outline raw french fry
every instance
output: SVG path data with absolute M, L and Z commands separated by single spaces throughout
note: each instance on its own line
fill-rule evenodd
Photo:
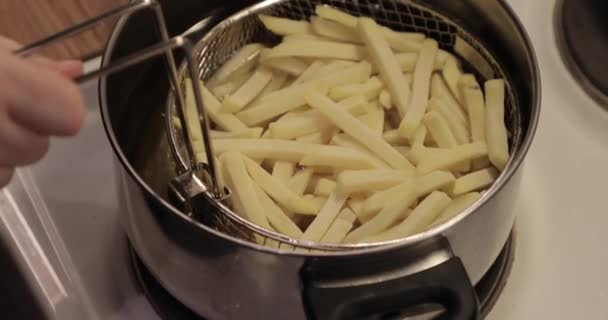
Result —
M 451 131 L 459 144 L 464 144 L 470 142 L 469 136 L 468 123 L 465 118 L 460 119 L 460 113 L 456 112 L 446 104 L 442 100 L 438 98 L 431 98 L 428 105 L 428 110 L 437 112 L 443 116 L 448 122 Z
M 339 146 L 348 147 L 359 151 L 366 154 L 370 160 L 373 162 L 375 167 L 387 169 L 391 167 L 385 162 L 372 153 L 369 149 L 362 145 L 351 137 L 345 134 L 337 134 L 333 136 L 330 142 L 331 144 Z
M 373 62 L 377 66 L 384 81 L 391 95 L 392 100 L 396 104 L 401 115 L 403 117 L 409 109 L 410 89 L 404 76 L 400 69 L 399 63 L 391 50 L 387 41 L 380 33 L 380 28 L 373 19 L 366 18 L 360 18 L 358 25 L 359 34 L 363 38 Z
M 282 41 L 294 41 L 305 40 L 324 41 L 333 41 L 333 39 L 316 34 L 294 34 L 292 35 L 284 36 Z
M 327 178 L 320 178 L 316 183 L 314 190 L 314 195 L 319 196 L 328 196 L 333 192 L 336 187 L 336 182 Z
M 253 180 L 255 182 L 272 198 L 284 208 L 290 211 L 301 214 L 309 214 L 313 215 L 317 213 L 314 206 L 291 190 L 280 180 L 272 176 L 256 163 L 247 157 L 243 157 L 243 161 L 247 171 Z
M 256 194 L 253 181 L 248 174 L 244 164 L 244 158 L 239 152 L 228 152 L 222 156 L 226 173 L 228 178 L 231 182 L 232 198 L 234 198 L 236 202 L 239 202 L 239 212 L 243 212 L 247 219 L 259 226 L 271 230 L 264 210 Z
M 451 173 L 443 171 L 436 171 L 415 179 L 415 184 L 414 191 L 416 198 L 419 198 L 427 195 L 432 192 L 450 184 L 454 182 L 456 178 Z M 366 200 L 360 216 L 370 216 L 382 209 L 390 199 L 400 198 L 408 188 L 406 183 L 391 188 L 374 194 Z
M 399 129 L 402 136 L 411 137 L 420 123 L 425 112 L 428 103 L 430 87 L 430 80 L 432 71 L 438 48 L 438 43 L 434 40 L 428 39 L 423 42 L 423 46 L 420 52 L 420 57 L 417 62 L 414 77 L 412 96 L 412 100 L 410 106 L 401 123 Z
M 287 184 L 288 188 L 293 191 L 297 194 L 301 196 L 305 191 L 308 186 L 312 176 L 313 176 L 314 170 L 310 168 L 305 168 L 296 172 L 291 178 Z
M 386 231 L 376 235 L 363 239 L 363 242 L 376 242 L 387 241 L 400 238 L 405 238 L 423 230 L 431 224 L 451 202 L 451 198 L 442 192 L 435 191 L 422 201 L 400 224 Z
M 472 141 L 475 142 L 481 142 L 486 143 L 485 122 L 485 105 L 483 93 L 476 80 L 472 75 L 466 75 L 461 77 L 460 82 L 460 86 L 462 93 L 464 103 L 469 119 Z
M 407 156 L 407 155 L 411 150 L 412 149 L 408 146 L 394 146 L 395 149 L 402 154 L 402 155 Z
M 365 58 L 366 54 L 365 48 L 362 46 L 338 42 L 328 41 L 306 40 L 293 40 L 289 41 L 285 41 L 271 49 L 271 50 L 265 58 L 270 59 L 285 57 L 311 57 L 325 59 L 323 58 L 350 60 L 355 61 L 359 61 Z
M 317 5 L 315 9 L 317 16 L 321 17 L 328 20 L 336 22 L 348 27 L 355 28 L 357 25 L 357 18 L 349 14 L 329 6 L 325 5 Z
M 414 71 L 419 54 L 415 52 L 408 52 L 406 53 L 399 53 L 395 55 L 396 58 L 400 66 L 402 71 L 406 73 L 410 73 Z M 447 58 L 449 57 L 448 53 L 442 50 L 439 50 L 435 59 L 433 70 L 437 71 L 441 70 L 444 66 Z
M 413 182 L 410 182 L 403 187 L 402 192 L 399 197 L 390 199 L 378 214 L 347 235 L 343 242 L 346 243 L 355 243 L 370 236 L 380 233 L 395 223 L 403 211 L 407 210 L 416 199 L 414 189 Z
M 436 143 L 441 148 L 449 148 L 454 147 L 458 145 L 457 141 L 455 137 L 452 133 L 449 127 L 448 121 L 439 113 L 434 111 L 431 111 L 424 116 L 423 121 L 426 127 Z
M 269 94 L 282 88 L 285 83 L 286 83 L 288 79 L 288 75 L 283 72 L 279 72 L 275 71 L 271 80 L 257 97 L 247 106 L 244 108 L 246 109 L 249 107 L 257 105 L 262 98 Z
M 317 80 L 322 79 L 329 74 L 331 74 L 344 69 L 355 66 L 357 63 L 352 61 L 340 60 L 332 60 L 332 61 L 322 66 L 317 70 L 304 79 L 302 79 L 302 83 L 305 83 Z M 360 81 L 363 82 L 367 80 L 367 79 Z M 370 66 L 370 74 L 371 72 L 371 64 Z
M 324 206 L 310 225 L 305 231 L 301 239 L 303 240 L 316 241 L 320 241 L 322 237 L 327 231 L 340 212 L 348 197 L 348 194 L 341 194 L 334 192 L 329 197 Z
M 310 106 L 326 116 L 329 119 L 339 128 L 375 153 L 395 169 L 409 170 L 413 170 L 413 165 L 387 143 L 383 140 L 381 136 L 374 134 L 372 130 L 368 128 L 358 120 L 338 106 L 338 105 L 322 94 L 313 90 L 309 90 L 306 95 L 306 100 Z
M 224 97 L 229 95 L 236 91 L 237 90 L 240 83 L 236 83 L 241 81 L 238 80 L 236 81 L 229 81 L 221 85 L 212 88 L 212 91 L 214 95 L 218 97 L 223 99 Z
M 456 59 L 447 59 L 444 66 L 442 70 L 442 76 L 446 83 L 452 94 L 460 104 L 464 104 L 464 99 L 463 99 L 461 90 L 459 88 L 459 81 L 463 74 L 460 70 L 457 64 Z
M 221 104 L 213 94 L 200 82 L 203 103 L 206 111 L 209 115 L 209 118 L 219 127 L 224 130 L 229 131 L 240 131 L 248 129 L 246 125 L 233 115 L 231 114 L 221 114 L 220 112 Z M 190 85 L 186 85 L 186 88 L 191 87 Z
M 505 168 L 509 158 L 509 150 L 507 132 L 504 118 L 505 107 L 504 103 L 505 97 L 505 87 L 504 80 L 497 79 L 485 82 L 486 106 L 486 134 L 488 146 L 489 158 L 492 164 L 501 171 Z
M 389 44 L 391 48 L 397 52 L 417 52 L 421 51 L 422 47 L 421 39 L 412 39 L 411 34 L 398 32 L 392 30 L 386 27 L 381 27 L 382 34 L 385 38 Z M 424 34 L 423 36 L 422 40 L 424 40 Z
M 262 44 L 257 43 L 253 43 L 244 46 L 238 50 L 235 54 L 214 73 L 214 75 L 208 83 L 209 87 L 213 87 L 226 81 L 235 73 L 241 70 L 249 68 L 255 64 L 258 60 L 260 51 L 265 48 Z
M 384 110 L 381 106 L 372 104 L 368 113 L 357 118 L 379 136 L 382 136 L 384 129 L 384 121 L 385 117 Z
M 347 205 L 357 217 L 359 220 L 359 213 L 362 211 L 365 198 L 358 196 L 351 195 L 351 198 L 347 201 Z
M 265 15 L 257 15 L 267 29 L 276 34 L 286 36 L 286 35 L 301 34 L 312 34 L 312 29 L 310 25 L 307 21 L 300 21 L 281 18 Z
M 285 73 L 294 76 L 298 76 L 306 70 L 308 66 L 305 62 L 299 59 L 292 57 L 287 57 L 283 58 L 278 58 L 270 59 L 260 62 L 264 65 L 271 68 Z
M 386 142 L 394 146 L 402 146 L 407 144 L 408 140 L 402 137 L 397 129 L 392 129 L 394 130 L 386 131 L 383 133 L 383 137 Z
M 267 96 L 261 100 L 259 105 L 239 113 L 237 116 L 245 123 L 251 125 L 255 125 L 273 118 L 289 111 L 293 110 L 306 104 L 305 93 L 310 90 L 312 84 L 321 87 L 332 87 L 352 83 L 360 83 L 367 80 L 371 73 L 371 66 L 366 61 L 353 66 L 325 76 L 313 82 L 302 84 L 277 91 Z
M 304 198 L 311 202 L 315 207 L 317 212 L 319 212 L 325 204 L 327 202 L 328 196 L 319 196 L 309 195 L 305 195 Z
M 316 133 L 309 134 L 296 138 L 295 140 L 299 142 L 315 144 L 324 144 L 324 138 L 322 133 L 320 132 L 314 132 Z
M 470 207 L 481 198 L 481 194 L 476 192 L 471 192 L 473 193 L 468 193 L 455 198 L 453 200 L 440 214 L 432 223 L 428 228 L 429 229 L 444 223 L 456 216 L 465 210 Z
M 222 112 L 229 113 L 234 113 L 239 111 L 252 101 L 256 96 L 260 94 L 266 85 L 270 82 L 273 75 L 269 69 L 262 67 L 255 71 L 253 75 L 233 94 L 224 98 Z
M 385 90 L 382 90 L 379 97 L 379 101 L 382 106 L 386 109 L 388 110 L 392 108 L 393 106 L 392 99 L 388 90 L 384 89 Z
M 366 169 L 375 168 L 375 164 L 365 154 L 353 149 L 345 148 L 338 154 L 329 149 L 319 149 L 305 156 L 299 163 L 302 166 L 322 166 L 343 169 Z
M 295 171 L 296 165 L 294 162 L 280 161 L 276 161 L 273 167 L 272 176 L 276 178 L 286 184 L 287 184 L 293 175 Z
M 439 74 L 433 74 L 431 78 L 431 97 L 439 99 L 450 108 L 452 112 L 461 114 L 457 117 L 460 119 L 468 119 L 464 109 L 452 94 L 442 78 Z
M 368 101 L 377 97 L 382 89 L 383 85 L 381 81 L 376 77 L 372 77 L 366 82 L 362 84 L 353 84 L 335 87 L 330 90 L 328 95 L 335 101 L 341 100 L 347 98 L 351 96 L 360 95 L 364 96 Z
M 257 127 L 255 128 L 250 128 L 242 130 L 236 131 L 221 131 L 211 130 L 210 135 L 212 139 L 224 139 L 247 138 L 251 138 L 253 139 L 262 137 L 263 128 Z
M 323 67 L 323 62 L 316 60 L 311 63 L 303 73 L 298 76 L 291 85 L 292 86 L 303 82 L 312 77 L 319 69 Z
M 354 29 L 333 21 L 325 19 L 318 17 L 311 17 L 311 25 L 314 32 L 319 35 L 338 41 L 349 42 L 358 44 L 363 42 L 358 36 Z
M 338 174 L 336 182 L 337 183 L 336 187 L 338 192 L 351 193 L 383 190 L 405 182 L 413 178 L 411 173 L 395 170 L 375 169 L 377 170 L 345 170 Z
M 486 145 L 482 143 L 476 142 L 474 143 L 461 145 L 448 149 L 442 149 L 440 153 L 435 153 L 431 155 L 424 154 L 417 167 L 418 174 L 425 174 L 437 170 L 442 170 L 451 168 L 460 163 L 477 159 L 488 155 L 488 149 Z
M 299 228 L 283 211 L 260 187 L 256 185 L 255 188 L 256 194 L 260 203 L 266 214 L 269 222 L 272 227 L 277 231 L 286 235 L 297 239 L 301 237 L 303 233 Z
M 461 195 L 469 192 L 483 189 L 489 186 L 497 179 L 498 173 L 495 169 L 490 167 L 485 169 L 470 173 L 460 177 L 455 181 L 451 189 L 451 194 L 455 196 Z
M 293 141 L 270 139 L 224 139 L 214 143 L 214 150 L 217 154 L 221 154 L 227 151 L 238 151 L 251 158 L 256 159 L 268 159 L 289 161 L 294 162 L 298 162 L 307 155 L 319 149 L 329 149 L 334 150 L 326 152 L 343 152 L 346 148 L 334 146 L 328 146 L 303 143 Z
M 344 238 L 348 232 L 352 229 L 356 218 L 355 214 L 349 209 L 345 207 L 339 214 L 334 221 L 325 234 L 321 239 L 321 242 L 330 243 L 341 243 Z
M 286 139 L 291 139 L 302 136 L 307 134 L 314 133 L 333 126 L 331 122 L 318 111 L 312 110 L 314 112 L 308 112 L 295 117 L 291 119 L 274 123 L 271 127 L 275 138 Z M 361 115 L 368 110 L 364 107 L 366 103 L 364 96 L 354 96 L 337 103 L 348 112 L 356 116 Z

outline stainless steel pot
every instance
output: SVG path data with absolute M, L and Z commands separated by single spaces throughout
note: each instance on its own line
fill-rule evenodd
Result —
M 393 312 L 419 303 L 437 303 L 444 306 L 449 319 L 475 319 L 478 315 L 478 305 L 472 285 L 478 282 L 499 254 L 514 223 L 514 210 L 524 157 L 532 141 L 540 111 L 540 79 L 534 51 L 522 26 L 504 1 L 472 0 L 454 1 L 427 0 L 413 2 L 429 7 L 454 21 L 477 38 L 496 60 L 511 83 L 518 121 L 514 140 L 517 146 L 507 170 L 478 204 L 443 225 L 390 246 L 352 251 L 317 254 L 297 254 L 277 251 L 219 233 L 192 219 L 172 206 L 166 186 L 175 173 L 175 163 L 168 149 L 162 113 L 168 90 L 168 80 L 161 61 L 147 63 L 100 80 L 100 100 L 106 130 L 119 162 L 121 200 L 127 209 L 123 216 L 131 244 L 151 272 L 170 293 L 200 315 L 210 319 L 260 318 L 265 319 L 364 319 Z M 171 33 L 178 34 L 205 15 L 209 15 L 191 36 L 196 37 L 237 8 L 247 6 L 246 2 L 233 3 L 234 7 L 226 8 L 218 1 L 162 1 Z M 122 55 L 158 40 L 153 35 L 142 32 L 149 16 L 142 13 L 121 20 L 115 29 L 104 56 L 103 65 Z M 217 210 L 216 203 L 206 204 L 208 210 Z

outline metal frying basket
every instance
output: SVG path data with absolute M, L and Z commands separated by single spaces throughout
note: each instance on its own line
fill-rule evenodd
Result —
M 204 81 L 209 80 L 213 74 L 236 50 L 249 43 L 260 42 L 270 46 L 277 44 L 280 39 L 266 30 L 256 15 L 265 14 L 299 20 L 306 19 L 313 15 L 317 4 L 329 5 L 356 16 L 369 16 L 382 25 L 398 31 L 420 32 L 438 41 L 441 48 L 456 54 L 463 60 L 465 70 L 475 74 L 480 81 L 496 78 L 504 78 L 506 82 L 506 121 L 509 132 L 509 142 L 512 154 L 519 149 L 522 137 L 517 101 L 508 79 L 498 63 L 473 34 L 462 28 L 453 20 L 425 5 L 423 1 L 401 0 L 267 0 L 237 13 L 215 26 L 195 47 L 200 79 Z M 313 249 L 317 251 L 329 251 L 348 250 L 393 244 L 403 239 L 377 243 L 351 244 L 332 244 L 312 242 L 295 239 L 262 228 L 241 217 L 224 204 L 206 193 L 206 201 L 216 201 L 213 212 L 201 212 L 195 214 L 207 224 L 227 234 L 261 244 L 288 250 L 299 248 Z M 176 111 L 175 97 L 180 95 L 173 92 L 169 96 L 166 109 L 169 140 L 179 166 L 183 168 L 190 167 L 185 161 L 183 142 L 189 140 L 174 126 L 171 115 Z M 180 184 L 173 190 L 181 201 L 190 204 L 189 209 L 197 211 L 196 201 L 187 201 L 200 194 L 179 188 Z M 186 65 L 182 65 L 179 71 L 182 87 L 186 76 Z M 215 190 L 222 189 L 215 185 Z M 214 157 L 208 157 L 212 162 Z

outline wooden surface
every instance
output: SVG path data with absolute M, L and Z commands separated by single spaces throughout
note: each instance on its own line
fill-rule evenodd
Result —
M 23 44 L 30 43 L 52 34 L 72 25 L 83 21 L 127 2 L 127 0 L 0 0 L 0 35 L 14 39 Z M 42 54 L 55 58 L 85 58 L 97 54 L 104 46 L 114 23 L 113 22 L 101 24 L 97 27 L 80 35 L 74 37 L 58 45 L 49 46 Z

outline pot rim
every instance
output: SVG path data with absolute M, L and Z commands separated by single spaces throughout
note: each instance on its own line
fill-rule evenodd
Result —
M 207 226 L 187 216 L 153 190 L 147 184 L 130 163 L 120 147 L 109 119 L 109 113 L 106 99 L 107 77 L 100 77 L 99 82 L 99 97 L 101 116 L 105 132 L 120 163 L 137 185 L 147 193 L 153 196 L 167 209 L 182 219 L 198 228 L 229 241 L 245 246 L 251 249 L 279 255 L 303 257 L 328 256 L 353 256 L 384 252 L 417 244 L 441 235 L 466 218 L 476 212 L 498 193 L 519 169 L 532 143 L 537 130 L 541 107 L 541 85 L 540 72 L 536 54 L 530 38 L 521 21 L 509 4 L 502 0 L 496 0 L 505 11 L 514 24 L 523 40 L 526 49 L 527 59 L 531 61 L 532 73 L 532 87 L 536 89 L 532 93 L 532 108 L 528 129 L 523 140 L 518 153 L 510 159 L 506 169 L 498 178 L 487 192 L 472 206 L 463 211 L 451 219 L 433 228 L 406 238 L 388 241 L 383 245 L 350 250 L 317 252 L 299 252 L 274 249 L 223 233 Z M 109 63 L 108 58 L 113 51 L 118 37 L 128 17 L 122 17 L 115 25 L 102 56 L 101 66 L 105 66 Z M 277 0 L 266 0 L 249 7 L 255 7 Z M 212 202 L 213 206 L 219 209 L 217 202 Z

